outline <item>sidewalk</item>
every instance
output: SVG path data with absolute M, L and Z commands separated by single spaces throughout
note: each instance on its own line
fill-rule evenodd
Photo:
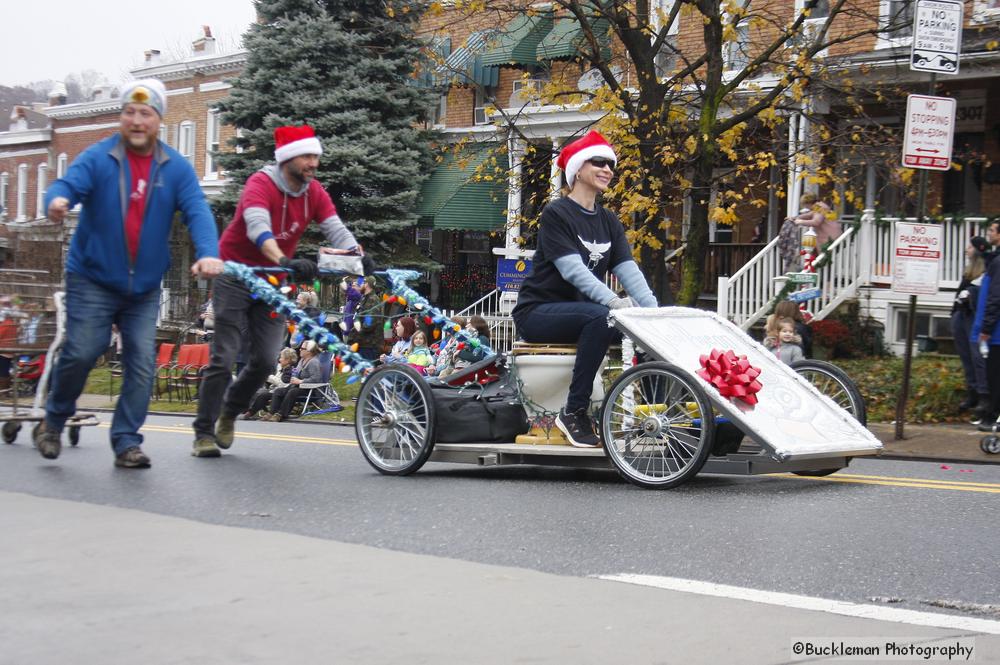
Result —
M 888 423 L 870 423 L 869 428 L 885 445 L 883 457 L 902 459 L 919 459 L 946 462 L 968 462 L 1000 464 L 1000 455 L 985 454 L 979 447 L 980 441 L 986 434 L 978 431 L 975 425 L 956 423 L 925 425 L 906 424 L 904 428 L 904 441 L 894 441 L 895 425 Z
M 1000 464 L 1000 455 L 985 454 L 979 447 L 979 442 L 985 434 L 977 431 L 976 426 L 958 423 L 926 425 L 907 424 L 904 429 L 905 439 L 901 441 L 894 441 L 895 425 L 888 423 L 870 423 L 869 428 L 885 445 L 883 457 L 897 459 L 909 459 L 930 460 L 944 462 L 968 462 Z M 111 403 L 106 395 L 95 395 L 83 394 L 78 402 L 80 410 L 107 409 Z M 178 413 L 170 414 L 182 417 L 190 414 Z

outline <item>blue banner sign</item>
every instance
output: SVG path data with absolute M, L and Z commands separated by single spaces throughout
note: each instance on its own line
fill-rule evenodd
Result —
M 786 299 L 796 302 L 803 302 L 818 298 L 823 294 L 820 288 L 811 288 L 793 292 L 788 295 Z
M 496 285 L 498 290 L 510 292 L 518 292 L 526 276 L 531 270 L 532 262 L 527 259 L 519 259 L 499 258 L 496 273 Z

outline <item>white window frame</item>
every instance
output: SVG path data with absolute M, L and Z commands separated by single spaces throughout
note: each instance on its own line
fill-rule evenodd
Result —
M 677 0 L 652 0 L 650 3 L 650 28 L 654 35 L 658 34 L 661 27 L 661 15 L 664 17 L 668 16 L 673 9 L 673 6 Z M 679 34 L 680 22 L 680 12 L 674 21 L 669 27 L 667 32 L 667 36 L 675 36 Z
M 28 167 L 27 163 L 18 164 L 17 175 L 16 217 L 14 221 L 25 221 L 27 212 Z
M 68 154 L 64 152 L 59 154 L 56 161 L 56 178 L 59 179 L 64 177 L 66 173 L 68 165 Z
M 905 36 L 897 37 L 890 36 L 883 32 L 880 32 L 876 41 L 876 49 L 892 48 L 903 46 L 909 46 L 912 42 L 912 20 L 911 22 L 911 34 Z M 894 2 L 905 2 L 906 0 L 879 0 L 879 30 L 885 30 L 889 23 L 891 4 Z M 907 0 L 910 2 L 911 11 L 915 11 L 915 0 Z
M 168 125 L 162 122 L 158 131 L 158 139 L 165 144 L 169 145 L 168 138 Z
M 235 132 L 236 138 L 239 139 L 245 137 L 245 132 L 243 128 L 238 127 Z M 238 154 L 244 153 L 244 146 L 237 144 L 234 151 Z
M 723 45 L 724 50 L 723 55 L 723 71 L 731 74 L 742 69 L 749 63 L 750 56 L 739 51 L 741 44 L 749 45 L 749 22 L 745 16 L 736 30 L 741 33 L 745 31 L 746 38 L 741 40 L 740 39 Z M 745 8 L 750 4 L 750 0 L 736 0 Z M 732 18 L 728 13 L 724 13 L 723 20 L 732 23 Z M 738 66 L 733 65 L 738 61 Z
M 218 180 L 222 175 L 217 158 L 212 154 L 219 152 L 221 145 L 220 139 L 221 129 L 221 115 L 219 111 L 211 109 L 207 112 L 206 131 L 205 164 L 205 172 L 204 179 L 209 180 Z
M 815 16 L 815 12 L 811 11 L 810 16 L 803 21 L 802 28 L 802 34 L 811 42 L 814 38 L 815 33 L 821 29 L 829 17 L 829 13 L 822 16 Z M 804 11 L 805 5 L 807 0 L 795 0 L 795 19 Z M 829 49 L 825 48 L 816 53 L 816 57 L 826 57 Z M 829 12 L 829 0 L 827 0 L 827 9 Z
M 176 148 L 180 154 L 194 166 L 195 154 L 195 130 L 196 126 L 193 121 L 183 121 L 178 125 L 177 136 L 177 144 Z
M 35 217 L 40 218 L 45 217 L 44 205 L 47 182 L 48 163 L 41 163 L 37 166 L 36 189 L 36 212 Z
M 983 23 L 1000 21 L 1000 1 L 992 0 L 996 6 L 992 7 L 988 7 L 988 0 L 975 0 L 973 11 L 973 20 L 978 23 Z
M 8 213 L 7 201 L 9 190 L 9 172 L 4 172 L 0 174 L 0 221 L 3 221 L 7 219 L 7 211 Z

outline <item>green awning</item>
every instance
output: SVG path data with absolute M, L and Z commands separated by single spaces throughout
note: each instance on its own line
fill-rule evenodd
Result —
M 537 47 L 544 37 L 552 30 L 554 21 L 551 13 L 544 12 L 531 15 L 521 15 L 510 21 L 491 41 L 490 48 L 482 57 L 482 65 L 537 64 Z
M 496 66 L 483 66 L 481 54 L 486 48 L 488 38 L 491 33 L 487 31 L 479 31 L 471 34 L 463 45 L 459 47 L 448 56 L 443 64 L 437 68 L 437 79 L 443 83 L 472 84 L 478 84 L 487 87 L 494 87 L 498 84 L 499 70 Z
M 589 49 L 589 45 L 579 22 L 575 16 L 567 16 L 557 20 L 552 30 L 541 40 L 536 50 L 536 56 L 538 60 L 549 60 L 578 57 Z M 609 23 L 606 19 L 598 18 L 591 18 L 588 22 L 591 30 L 601 45 L 604 57 L 610 57 L 608 34 Z
M 421 225 L 429 225 L 436 229 L 471 230 L 489 231 L 502 227 L 506 221 L 504 213 L 507 204 L 506 181 L 502 177 L 500 181 L 485 182 L 472 180 L 479 166 L 485 163 L 497 146 L 490 145 L 470 148 L 456 155 L 452 149 L 445 153 L 444 158 L 423 184 L 417 210 Z

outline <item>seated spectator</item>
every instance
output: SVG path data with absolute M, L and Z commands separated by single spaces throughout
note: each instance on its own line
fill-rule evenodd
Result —
M 774 312 L 766 318 L 765 337 L 778 337 L 777 323 L 783 318 L 788 318 L 794 321 L 796 334 L 801 338 L 800 346 L 805 358 L 811 358 L 813 353 L 812 346 L 812 330 L 809 326 L 802 311 L 797 303 L 789 300 L 784 300 L 776 305 Z
M 270 413 L 260 419 L 275 422 L 287 420 L 300 392 L 300 385 L 304 383 L 318 383 L 322 381 L 323 370 L 318 359 L 319 349 L 316 341 L 308 340 L 300 346 L 300 361 L 294 370 L 287 386 L 275 388 L 271 396 Z
M 479 344 L 466 343 L 458 352 L 456 362 L 456 369 L 461 369 L 484 359 L 487 353 L 483 346 L 490 346 L 490 332 L 488 324 L 483 317 L 477 315 L 470 318 L 465 330 L 471 339 L 478 339 Z
M 410 349 L 406 357 L 406 362 L 412 367 L 422 374 L 426 374 L 428 369 L 433 363 L 434 359 L 432 353 L 427 345 L 427 338 L 425 333 L 420 330 L 416 330 L 413 334 L 410 341 Z
M 780 318 L 777 323 L 777 335 L 765 337 L 764 346 L 770 350 L 783 362 L 789 365 L 799 360 L 803 360 L 804 356 L 801 347 L 801 339 L 795 331 L 794 321 L 789 318 Z
M 298 359 L 297 354 L 293 349 L 286 347 L 280 353 L 275 373 L 267 378 L 265 387 L 258 390 L 251 401 L 251 405 L 243 417 L 248 420 L 254 420 L 267 415 L 266 410 L 272 399 L 272 394 L 275 389 L 287 387 L 290 383 L 295 365 Z
M 411 343 L 410 341 L 416 329 L 416 323 L 411 317 L 403 316 L 397 320 L 394 329 L 396 340 L 389 354 L 383 354 L 380 358 L 382 362 L 388 363 L 393 362 L 406 362 L 406 356 L 410 350 Z
M 453 361 L 454 352 L 458 343 L 457 337 L 453 333 L 448 335 L 446 340 L 442 340 L 436 351 L 434 363 L 428 368 L 427 373 L 434 376 L 445 376 L 449 373 L 454 370 Z M 467 326 L 468 321 L 465 317 L 458 316 L 451 319 L 463 329 Z

